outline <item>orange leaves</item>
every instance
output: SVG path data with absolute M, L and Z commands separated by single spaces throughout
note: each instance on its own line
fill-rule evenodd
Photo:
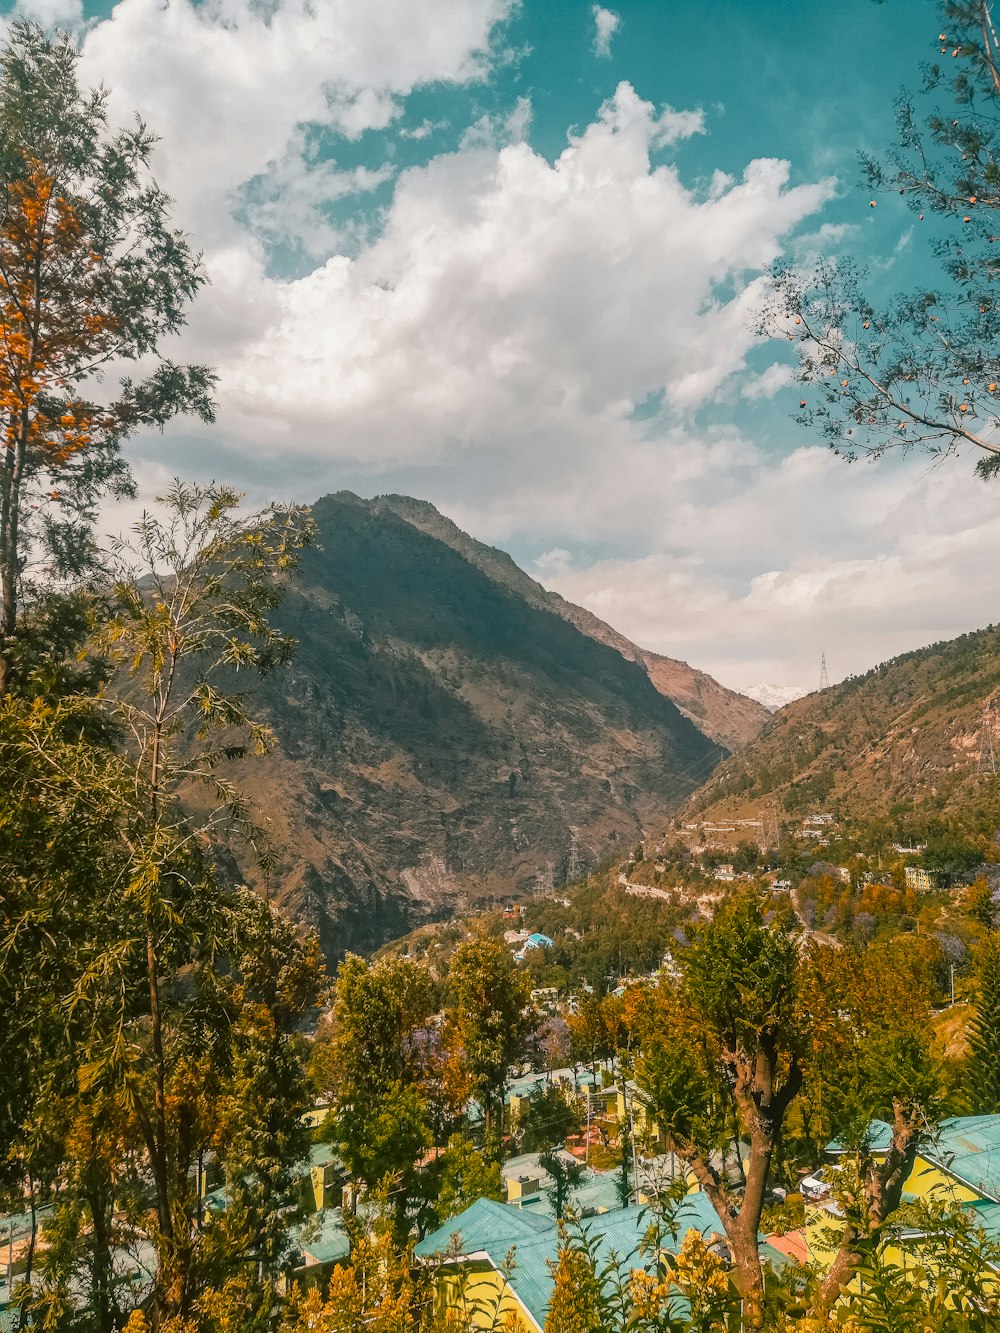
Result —
M 117 423 L 87 403 L 71 401 L 54 411 L 46 400 L 62 396 L 73 383 L 81 362 L 97 363 L 113 346 L 118 322 L 95 296 L 96 289 L 90 275 L 105 259 L 86 236 L 80 208 L 59 189 L 53 175 L 35 160 L 23 178 L 7 182 L 0 204 L 0 411 L 23 444 L 46 454 L 48 465 L 59 464 L 91 446 L 97 435 L 115 430 Z

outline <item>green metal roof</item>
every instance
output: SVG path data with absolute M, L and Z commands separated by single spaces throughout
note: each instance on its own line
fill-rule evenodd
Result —
M 350 1242 L 343 1225 L 343 1214 L 340 1208 L 322 1210 L 314 1215 L 302 1230 L 311 1239 L 303 1240 L 301 1230 L 295 1241 L 310 1264 L 330 1264 L 347 1258 L 350 1252 Z
M 971 1188 L 995 1202 L 1000 1203 L 1000 1115 L 952 1117 L 941 1122 L 930 1142 L 920 1149 L 923 1155 L 946 1169 Z
M 465 1257 L 483 1253 L 498 1270 L 513 1249 L 515 1266 L 509 1282 L 513 1293 L 538 1326 L 542 1328 L 553 1285 L 551 1265 L 558 1261 L 559 1235 L 554 1217 L 481 1198 L 471 1207 L 420 1242 L 414 1252 L 421 1258 L 443 1257 L 452 1252 Z M 635 1267 L 652 1268 L 656 1256 L 638 1253 L 653 1218 L 649 1209 L 634 1206 L 587 1219 L 582 1225 L 589 1236 L 597 1239 L 598 1265 L 605 1263 L 612 1254 Z M 666 1248 L 678 1248 L 687 1232 L 694 1229 L 706 1236 L 722 1231 L 719 1219 L 706 1195 L 700 1192 L 685 1196 L 676 1215 L 676 1242 L 667 1241 Z

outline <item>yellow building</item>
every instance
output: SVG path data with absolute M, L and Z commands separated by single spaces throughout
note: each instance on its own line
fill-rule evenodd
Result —
M 553 1284 L 553 1266 L 558 1259 L 559 1235 L 555 1217 L 486 1199 L 481 1199 L 419 1243 L 414 1252 L 417 1259 L 435 1269 L 435 1304 L 439 1314 L 449 1310 L 462 1312 L 468 1327 L 485 1330 L 500 1328 L 508 1314 L 515 1313 L 529 1333 L 542 1333 Z M 641 1246 L 650 1224 L 647 1210 L 633 1206 L 603 1213 L 595 1230 L 599 1266 L 614 1253 L 622 1263 L 652 1272 L 660 1258 Z M 704 1193 L 687 1196 L 675 1217 L 676 1235 L 667 1243 L 678 1249 L 686 1235 L 694 1229 L 707 1238 L 720 1234 L 719 1218 Z
M 1000 1240 L 1000 1115 L 949 1118 L 941 1122 L 932 1138 L 922 1144 L 903 1189 L 904 1199 L 923 1199 L 966 1205 L 973 1210 L 976 1223 L 993 1239 Z M 810 1258 L 823 1264 L 832 1260 L 838 1221 L 828 1208 L 821 1206 L 810 1211 L 806 1231 Z M 876 1159 L 884 1155 L 891 1141 L 892 1128 L 883 1121 L 873 1121 L 869 1129 L 869 1147 Z M 906 1267 L 905 1238 L 900 1236 L 900 1248 L 888 1250 L 889 1258 Z M 828 1152 L 835 1163 L 845 1155 L 845 1149 L 836 1142 L 828 1146 Z

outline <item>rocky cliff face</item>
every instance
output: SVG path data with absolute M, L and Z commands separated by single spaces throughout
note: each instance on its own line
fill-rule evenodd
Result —
M 260 702 L 280 742 L 276 754 L 241 765 L 240 780 L 267 819 L 279 858 L 273 886 L 286 910 L 318 927 L 328 955 L 372 947 L 426 919 L 548 885 L 631 846 L 697 788 L 725 755 L 714 735 L 734 735 L 741 722 L 699 729 L 652 681 L 639 651 L 597 620 L 557 600 L 521 572 L 506 555 L 472 541 L 429 506 L 394 496 L 368 503 L 346 493 L 325 498 L 314 507 L 321 545 L 310 552 L 279 617 L 300 643 L 292 668 L 262 683 Z M 245 862 L 240 869 L 253 883 L 254 868 Z

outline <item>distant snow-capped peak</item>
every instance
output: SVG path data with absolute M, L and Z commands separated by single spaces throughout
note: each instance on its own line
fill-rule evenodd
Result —
M 778 685 L 767 682 L 761 682 L 742 690 L 743 694 L 758 701 L 773 712 L 809 692 L 805 689 L 798 686 L 786 686 Z

